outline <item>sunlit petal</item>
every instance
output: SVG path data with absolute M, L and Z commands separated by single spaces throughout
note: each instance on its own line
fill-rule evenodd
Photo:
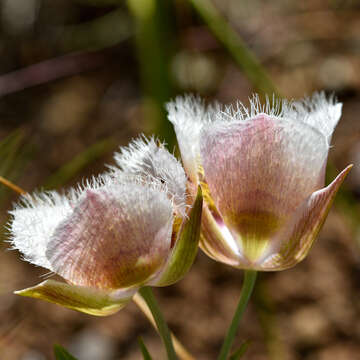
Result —
M 71 205 L 67 197 L 62 196 L 55 192 L 36 194 L 31 196 L 27 195 L 23 196 L 20 203 L 10 212 L 12 219 L 9 228 L 11 232 L 11 243 L 14 249 L 18 249 L 23 255 L 25 260 L 53 271 L 52 266 L 46 256 L 46 249 L 51 238 L 58 224 L 66 218 L 72 211 Z
M 125 184 L 106 189 L 92 191 L 88 190 L 79 204 L 71 215 L 58 226 L 48 246 L 46 254 L 55 272 L 74 284 L 102 288 L 118 288 L 144 282 L 163 264 L 171 245 L 172 209 L 171 203 L 164 193 L 136 184 Z

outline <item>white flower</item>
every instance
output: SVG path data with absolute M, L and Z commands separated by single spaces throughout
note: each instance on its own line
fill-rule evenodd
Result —
M 196 199 L 194 207 L 188 216 L 186 202 L 186 179 L 182 167 L 172 155 L 166 151 L 162 144 L 156 145 L 154 140 L 139 139 L 134 141 L 130 146 L 114 157 L 123 170 L 113 167 L 110 173 L 94 178 L 85 184 L 62 195 L 56 192 L 50 192 L 23 196 L 22 200 L 11 213 L 13 217 L 10 227 L 13 247 L 21 252 L 25 260 L 49 270 L 63 277 L 68 284 L 49 280 L 32 288 L 17 292 L 21 295 L 36 297 L 81 311 L 96 315 L 106 315 L 117 311 L 129 301 L 139 287 L 146 284 L 160 286 L 172 283 L 180 279 L 190 267 L 196 253 L 201 213 L 201 195 Z M 189 228 L 195 227 L 195 232 L 188 232 Z
M 174 125 L 185 169 L 192 183 L 202 185 L 205 203 L 202 220 L 202 233 L 200 245 L 207 254 L 215 259 L 239 268 L 262 270 L 280 270 L 293 266 L 305 257 L 322 225 L 336 193 L 350 167 L 343 171 L 333 183 L 324 189 L 326 163 L 332 134 L 341 114 L 341 104 L 321 93 L 299 102 L 268 100 L 263 106 L 256 95 L 251 100 L 250 110 L 240 103 L 235 106 L 224 107 L 218 104 L 206 107 L 203 101 L 193 96 L 180 97 L 168 105 L 169 119 Z

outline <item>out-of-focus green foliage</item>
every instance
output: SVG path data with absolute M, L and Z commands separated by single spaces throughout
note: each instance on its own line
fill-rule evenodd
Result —
M 286 358 L 279 327 L 278 326 L 278 320 L 276 315 L 277 311 L 274 304 L 273 298 L 267 288 L 264 274 L 260 273 L 258 277 L 258 281 L 252 298 L 263 334 L 269 360 L 282 360 Z
M 54 353 L 56 360 L 78 360 L 73 356 L 67 351 L 61 345 L 55 344 L 54 347 Z
M 197 12 L 202 18 L 209 28 L 213 33 L 229 52 L 237 64 L 243 71 L 258 91 L 263 94 L 278 94 L 278 91 L 264 68 L 253 53 L 229 24 L 222 16 L 210 0 L 189 0 Z
M 165 140 L 170 150 L 172 150 L 175 143 L 175 136 L 174 131 L 170 123 L 167 119 L 164 105 L 174 94 L 170 68 L 173 54 L 175 40 L 172 19 L 174 18 L 173 13 L 172 2 L 167 0 L 128 0 L 127 3 L 135 22 L 135 43 L 141 79 L 145 97 L 144 102 L 144 115 L 148 120 L 151 128 L 160 138 Z
M 44 186 L 45 189 L 53 189 L 65 184 L 74 177 L 82 170 L 88 165 L 94 161 L 100 158 L 106 153 L 115 148 L 116 145 L 114 139 L 110 138 L 99 141 L 89 147 L 84 151 L 76 156 L 69 162 L 63 166 L 59 169 L 45 181 Z
M 65 51 L 88 50 L 96 50 L 108 47 L 113 46 L 129 38 L 132 32 L 129 16 L 122 9 L 117 9 L 101 17 L 94 20 L 76 25 L 70 26 L 60 30 L 59 34 L 61 38 L 61 45 Z
M 125 1 L 123 0 L 72 0 L 76 3 L 90 6 L 99 7 L 115 6 L 120 5 Z
M 26 163 L 29 159 L 31 155 L 32 151 L 32 146 L 24 143 L 24 138 L 25 136 L 23 131 L 17 130 L 4 139 L 0 143 L 0 176 L 10 180 L 15 181 L 20 177 L 18 176 L 24 176 L 24 168 Z M 1 184 L 0 187 L 0 203 L 6 200 L 6 198 L 9 194 L 9 189 Z
M 229 360 L 237 360 L 241 358 L 246 352 L 248 348 L 251 343 L 252 342 L 248 340 L 241 344 L 241 346 L 230 356 Z

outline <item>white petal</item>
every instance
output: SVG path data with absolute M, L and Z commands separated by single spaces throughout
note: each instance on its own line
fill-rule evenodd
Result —
M 23 255 L 25 260 L 53 271 L 52 266 L 46 256 L 46 250 L 50 240 L 57 226 L 71 214 L 75 205 L 78 203 L 79 199 L 87 189 L 98 189 L 104 186 L 109 186 L 115 181 L 109 176 L 103 175 L 86 180 L 83 184 L 69 190 L 66 194 L 62 195 L 55 191 L 39 193 L 29 194 L 22 196 L 19 203 L 15 205 L 14 210 L 8 212 L 13 216 L 9 226 L 12 247 L 20 251 Z
M 173 198 L 175 204 L 180 210 L 180 212 L 185 213 L 186 176 L 182 167 L 178 160 L 171 154 L 166 149 L 163 144 L 157 144 L 154 138 L 148 139 L 144 137 L 132 141 L 128 147 L 121 148 L 120 153 L 115 153 L 114 157 L 116 162 L 124 172 L 136 175 L 141 175 L 147 177 L 152 177 L 164 183 L 168 191 Z M 116 177 L 116 169 L 113 168 Z
M 62 196 L 55 192 L 36 194 L 32 196 L 26 195 L 21 198 L 22 202 L 16 206 L 14 210 L 10 211 L 13 218 L 9 226 L 11 233 L 11 241 L 13 248 L 18 250 L 24 255 L 24 259 L 34 264 L 48 269 L 52 271 L 53 269 L 46 256 L 46 249 L 51 237 L 59 223 L 65 219 L 72 211 L 69 200 L 64 196 Z
M 313 127 L 322 133 L 327 138 L 329 145 L 330 143 L 332 134 L 341 116 L 342 104 L 340 103 L 336 103 L 333 97 L 327 98 L 324 92 L 312 94 L 313 96 L 297 102 L 291 103 L 284 111 L 283 117 L 286 118 L 295 119 Z
M 335 101 L 334 96 L 327 97 L 323 91 L 319 93 L 314 93 L 311 97 L 305 98 L 299 101 L 289 101 L 285 99 L 270 98 L 266 97 L 265 102 L 262 103 L 258 95 L 254 95 L 250 100 L 250 107 L 248 108 L 239 101 L 235 105 L 225 106 L 222 108 L 218 107 L 218 113 L 212 117 L 220 122 L 241 122 L 251 120 L 259 115 L 263 114 L 292 122 L 299 122 L 307 125 L 320 132 L 327 140 L 328 144 L 330 144 L 332 134 L 341 116 L 342 104 Z
M 199 97 L 189 96 L 178 97 L 173 101 L 167 104 L 168 118 L 174 126 L 180 150 L 183 163 L 187 173 L 191 180 L 196 183 L 198 168 L 198 162 L 200 153 L 199 144 L 199 136 L 203 125 L 214 120 L 216 114 L 220 109 L 218 104 L 206 107 L 204 103 Z

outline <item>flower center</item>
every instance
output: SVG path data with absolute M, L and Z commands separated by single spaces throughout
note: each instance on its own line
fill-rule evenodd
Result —
M 274 234 L 278 231 L 280 227 L 284 222 L 284 220 L 272 213 L 265 211 L 245 211 L 225 217 L 225 223 L 232 224 L 229 227 L 234 237 L 242 248 L 242 253 L 249 261 L 253 262 L 261 257 L 269 244 L 269 242 Z

